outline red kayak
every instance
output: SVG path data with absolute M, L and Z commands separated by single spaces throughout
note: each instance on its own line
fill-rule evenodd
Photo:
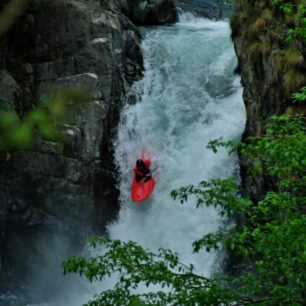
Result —
M 139 183 L 137 183 L 134 177 L 132 184 L 132 193 L 131 191 L 132 200 L 136 202 L 141 202 L 147 199 L 152 193 L 154 189 L 156 183 L 154 179 L 155 178 L 150 178 L 147 182 Z

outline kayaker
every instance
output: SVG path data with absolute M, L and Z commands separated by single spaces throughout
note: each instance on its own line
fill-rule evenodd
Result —
M 151 172 L 149 168 L 151 163 L 150 160 L 146 160 L 138 159 L 136 162 L 136 164 L 133 170 L 134 170 L 135 174 L 135 179 L 137 183 L 142 183 L 148 181 L 150 178 L 151 180 Z

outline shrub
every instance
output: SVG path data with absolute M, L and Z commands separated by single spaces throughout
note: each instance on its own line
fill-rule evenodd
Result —
M 271 51 L 271 46 L 270 42 L 266 41 L 256 41 L 255 43 L 251 44 L 248 50 L 248 54 L 251 60 L 256 60 L 260 58 L 264 55 L 266 55 L 270 53 Z
M 301 88 L 302 87 L 306 84 L 306 77 L 305 73 L 291 69 L 291 70 L 286 71 L 284 75 L 284 86 L 287 94 L 290 95 Z

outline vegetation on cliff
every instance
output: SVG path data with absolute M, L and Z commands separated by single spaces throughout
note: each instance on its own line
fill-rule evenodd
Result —
M 249 54 L 250 63 L 254 65 L 253 69 L 256 71 L 256 66 L 259 66 L 263 56 L 272 58 L 271 62 L 282 83 L 280 87 L 285 88 L 286 92 L 286 98 L 290 99 L 292 93 L 299 89 L 306 84 L 306 65 L 304 56 L 306 48 L 305 42 L 306 34 L 306 2 L 302 0 L 291 1 L 281 0 L 261 0 L 256 2 L 247 0 L 236 0 L 236 13 L 231 17 L 232 37 L 240 36 L 247 44 L 249 49 L 245 51 Z

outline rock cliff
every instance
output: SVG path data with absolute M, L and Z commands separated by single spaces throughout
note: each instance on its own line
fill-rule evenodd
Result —
M 137 0 L 131 1 L 125 0 L 121 0 L 121 5 L 123 13 L 128 16 L 132 20 L 134 24 L 139 25 L 160 25 L 173 23 L 177 21 L 178 17 L 173 0 Z
M 50 84 L 63 88 L 85 87 L 91 91 L 90 99 L 86 103 L 72 105 L 64 121 L 59 122 L 63 142 L 47 141 L 37 138 L 31 150 L 6 153 L 1 153 L 0 216 L 0 279 L 2 290 L 8 290 L 12 287 L 24 286 L 36 265 L 43 273 L 50 274 L 55 266 L 50 263 L 49 254 L 57 253 L 59 260 L 55 263 L 60 266 L 60 260 L 73 249 L 80 247 L 91 231 L 103 231 L 107 221 L 114 216 L 118 208 L 114 166 L 112 159 L 112 140 L 129 85 L 142 77 L 143 61 L 140 47 L 141 37 L 140 33 L 134 24 L 141 25 L 170 23 L 177 21 L 177 14 L 172 0 L 146 1 L 93 0 L 49 0 L 39 1 L 33 0 L 1 40 L 0 45 L 0 111 L 11 110 L 21 117 L 36 106 L 41 97 L 45 94 L 43 89 Z
M 306 65 L 305 58 L 306 54 L 305 41 L 296 36 L 290 36 L 290 29 L 297 27 L 300 13 L 284 14 L 281 8 L 268 1 L 259 1 L 259 5 L 255 5 L 249 1 L 236 1 L 236 11 L 231 20 L 232 35 L 241 73 L 241 79 L 244 90 L 243 96 L 247 111 L 247 120 L 245 132 L 243 137 L 245 141 L 250 136 L 258 136 L 264 132 L 264 125 L 271 116 L 276 114 L 305 112 L 302 107 L 292 103 L 292 94 L 306 84 Z M 257 202 L 271 183 L 264 175 L 254 177 L 250 171 L 251 161 L 241 158 L 241 170 L 243 192 Z

